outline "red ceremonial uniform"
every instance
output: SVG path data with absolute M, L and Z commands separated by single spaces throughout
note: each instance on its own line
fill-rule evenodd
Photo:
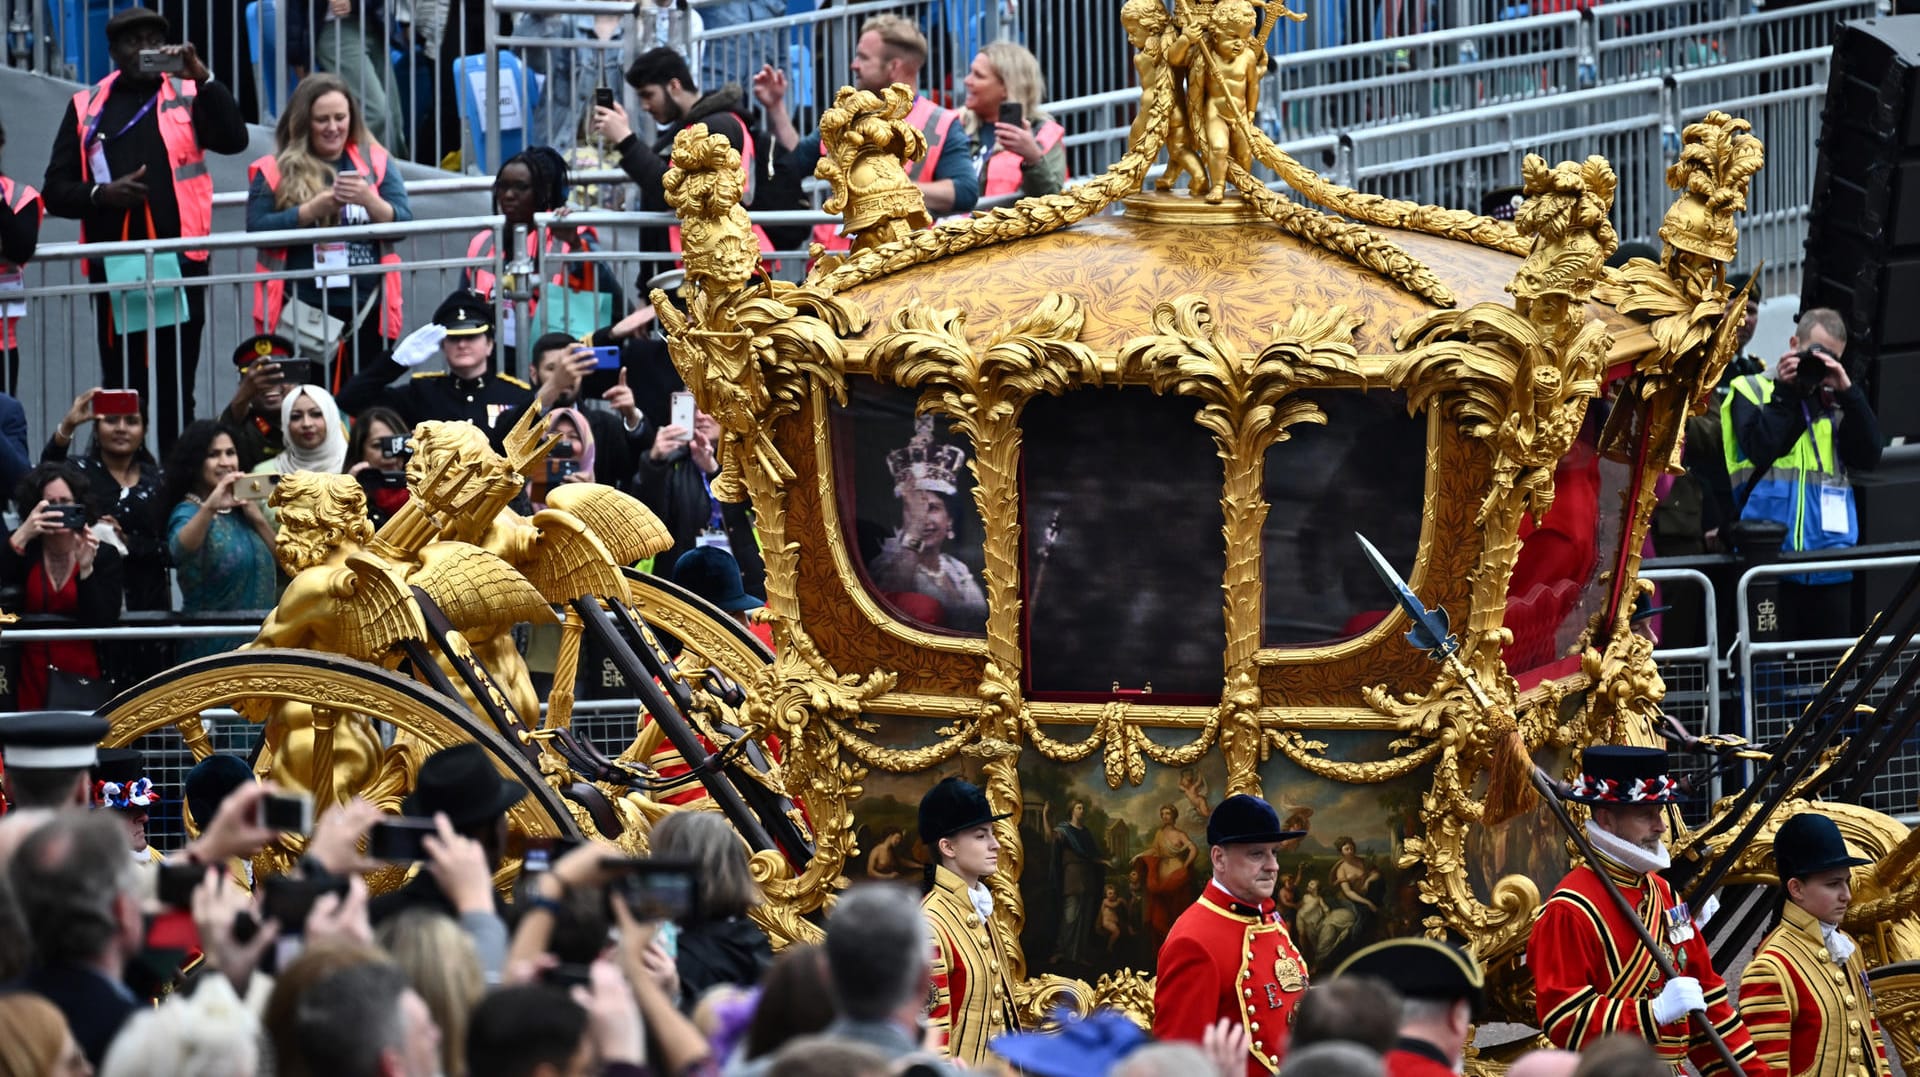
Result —
M 1663 1060 L 1677 1069 L 1689 1058 L 1704 1077 L 1726 1076 L 1725 1062 L 1688 1019 L 1657 1026 L 1650 1006 L 1665 984 L 1653 957 L 1611 899 L 1593 868 L 1582 865 L 1570 871 L 1543 906 L 1531 934 L 1526 959 L 1535 979 L 1537 1015 L 1543 1031 L 1556 1046 L 1577 1051 L 1609 1033 L 1626 1032 L 1645 1039 Z M 1675 927 L 1668 915 L 1675 905 L 1668 883 L 1658 875 L 1640 875 L 1602 857 L 1600 862 L 1680 973 L 1699 981 L 1709 1017 L 1749 1077 L 1767 1077 L 1771 1071 L 1759 1057 L 1721 976 L 1714 971 L 1704 937 L 1688 915 Z
M 1272 900 L 1263 901 L 1257 909 L 1239 902 L 1213 881 L 1175 922 L 1158 954 L 1153 1033 L 1157 1040 L 1200 1042 L 1206 1029 L 1225 1016 L 1243 1022 L 1249 1033 L 1248 1077 L 1263 1077 L 1278 1071 L 1295 1008 L 1308 986 L 1307 970 L 1284 924 L 1277 919 Z
M 1384 1056 L 1385 1077 L 1458 1077 L 1457 1072 L 1437 1047 L 1425 1041 L 1402 1036 L 1391 1051 Z
M 1763 941 L 1741 977 L 1740 1009 L 1761 1057 L 1781 1077 L 1886 1077 L 1890 1070 L 1880 1029 L 1872 1010 L 1862 954 L 1856 950 L 1843 965 L 1835 962 L 1827 947 L 1819 921 L 1795 904 L 1786 904 L 1782 922 Z

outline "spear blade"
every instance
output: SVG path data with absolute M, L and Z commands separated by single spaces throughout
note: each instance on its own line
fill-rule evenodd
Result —
M 1443 609 L 1427 609 L 1416 595 L 1372 543 L 1362 534 L 1355 532 L 1355 536 L 1380 579 L 1393 591 L 1400 606 L 1409 616 L 1412 626 L 1405 637 L 1416 648 L 1426 651 L 1433 661 L 1445 661 L 1459 651 L 1460 642 L 1457 636 L 1451 634 L 1448 616 Z

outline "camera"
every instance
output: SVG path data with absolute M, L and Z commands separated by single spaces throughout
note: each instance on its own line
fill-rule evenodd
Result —
M 406 473 L 399 471 L 390 471 L 367 468 L 357 473 L 358 480 L 362 486 L 370 490 L 389 489 L 407 489 Z
M 169 52 L 161 49 L 142 49 L 138 55 L 138 70 L 144 74 L 178 74 L 185 72 L 185 58 L 183 54 Z
M 60 525 L 63 529 L 76 532 L 85 529 L 87 522 L 87 513 L 84 505 L 77 503 L 65 503 L 48 506 L 60 515 Z
M 345 876 L 318 873 L 304 876 L 269 876 L 263 882 L 263 918 L 276 921 L 283 932 L 300 934 L 317 899 L 324 894 L 332 893 L 344 898 L 349 891 L 349 880 Z
M 257 826 L 284 833 L 307 834 L 311 832 L 313 824 L 313 802 L 311 797 L 303 794 L 270 794 L 260 801 L 255 821 Z
M 1824 348 L 1816 346 L 1796 351 L 1794 355 L 1799 361 L 1789 385 L 1799 395 L 1806 397 L 1817 395 L 1829 373 L 1825 359 L 1834 359 L 1837 363 L 1839 358 Z
M 562 438 L 556 441 L 549 452 L 550 459 L 559 459 L 563 460 L 575 458 L 578 454 L 575 442 L 566 438 Z
M 367 854 L 373 859 L 392 862 L 407 862 L 422 861 L 428 859 L 424 846 L 424 837 L 438 832 L 433 818 L 401 817 L 376 823 L 370 830 Z
M 411 454 L 406 445 L 409 435 L 395 435 L 373 440 L 377 449 L 384 457 L 393 458 L 398 458 Z

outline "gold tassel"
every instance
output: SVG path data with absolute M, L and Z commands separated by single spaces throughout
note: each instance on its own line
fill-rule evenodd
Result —
M 1538 805 L 1538 794 L 1531 780 L 1533 762 L 1522 735 L 1511 719 L 1505 719 L 1505 734 L 1498 734 L 1489 768 L 1489 775 L 1482 815 L 1482 825 L 1493 827 L 1519 816 L 1533 812 Z

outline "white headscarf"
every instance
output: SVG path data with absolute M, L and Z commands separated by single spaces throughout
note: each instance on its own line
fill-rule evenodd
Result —
M 274 460 L 275 469 L 281 474 L 306 471 L 338 475 L 343 469 L 348 448 L 348 441 L 338 406 L 329 392 L 315 385 L 300 385 L 287 392 L 281 404 L 282 431 L 285 448 Z M 315 449 L 304 451 L 295 445 L 288 433 L 292 413 L 297 401 L 303 396 L 312 399 L 320 407 L 327 432 L 325 440 Z

